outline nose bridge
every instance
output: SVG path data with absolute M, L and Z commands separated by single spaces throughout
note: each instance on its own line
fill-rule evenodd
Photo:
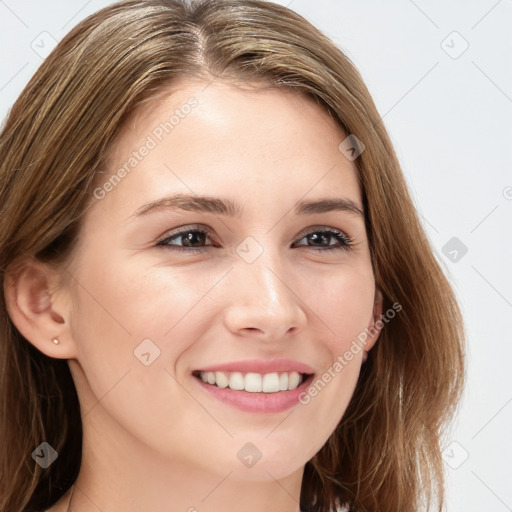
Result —
M 284 283 L 284 275 L 279 275 L 281 266 L 282 265 L 276 264 L 276 258 L 269 255 L 269 250 L 251 264 L 240 263 L 239 268 L 244 280 L 251 285 L 247 287 L 247 292 L 254 295 L 257 300 L 265 307 L 271 308 L 278 304 L 284 304 L 288 299 L 282 295 L 287 295 L 288 291 Z
M 286 266 L 283 262 L 283 256 L 278 250 L 259 242 L 259 249 L 250 239 L 245 246 L 243 242 L 237 249 L 239 256 L 235 263 L 231 278 L 233 294 L 226 315 L 229 327 L 233 330 L 237 331 L 241 329 L 257 329 L 272 337 L 282 335 L 291 329 L 301 327 L 305 320 L 303 309 L 300 300 L 291 288 L 289 273 Z

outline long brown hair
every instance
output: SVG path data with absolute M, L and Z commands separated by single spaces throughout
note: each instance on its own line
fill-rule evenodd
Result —
M 357 69 L 335 44 L 299 15 L 282 6 L 258 0 L 215 0 L 191 2 L 176 0 L 135 0 L 114 4 L 85 19 L 66 36 L 43 63 L 11 109 L 0 137 L 0 258 L 1 280 L 20 269 L 25 256 L 52 264 L 65 262 L 79 231 L 80 220 L 92 198 L 92 183 L 126 117 L 185 77 L 199 77 L 205 80 L 228 78 L 251 82 L 258 81 L 303 92 L 317 99 L 346 133 L 355 135 L 366 148 L 355 162 L 363 194 L 367 230 L 376 282 L 384 298 L 384 311 L 397 302 L 402 309 L 385 327 L 362 369 L 352 400 L 342 420 L 320 451 L 306 464 L 300 500 L 302 510 L 330 512 L 342 505 L 353 511 L 414 511 L 423 500 L 441 507 L 444 497 L 440 440 L 443 428 L 458 404 L 464 379 L 463 324 L 455 296 L 433 253 L 409 195 L 400 166 L 380 116 Z M 80 469 L 82 432 L 78 399 L 66 361 L 46 357 L 19 333 L 8 314 L 3 293 L 0 308 L 0 508 L 1 512 L 42 511 L 56 502 L 72 485 Z M 45 440 L 60 454 L 57 461 L 44 471 L 30 455 Z

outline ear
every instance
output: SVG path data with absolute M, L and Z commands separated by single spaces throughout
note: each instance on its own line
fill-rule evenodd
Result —
M 370 350 L 376 342 L 380 334 L 380 332 L 383 326 L 382 318 L 383 302 L 383 296 L 380 290 L 376 288 L 375 295 L 374 304 L 373 308 L 372 317 L 368 326 L 368 332 L 369 334 L 366 340 L 364 348 L 366 352 Z
M 69 305 L 69 300 L 65 300 L 66 291 L 59 288 L 59 281 L 57 273 L 48 266 L 32 258 L 28 258 L 22 262 L 21 269 L 14 274 L 6 273 L 4 284 L 4 293 L 8 312 L 12 321 L 22 335 L 39 350 L 49 357 L 66 359 L 75 357 L 75 345 L 72 339 L 69 325 L 65 320 L 69 315 L 65 305 Z M 57 345 L 52 340 L 56 338 L 60 341 Z

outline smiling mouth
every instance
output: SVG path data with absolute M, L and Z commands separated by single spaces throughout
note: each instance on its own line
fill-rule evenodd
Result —
M 244 391 L 252 393 L 275 393 L 285 391 L 291 391 L 295 389 L 314 374 L 299 373 L 295 371 L 285 372 L 272 372 L 263 374 L 259 373 L 247 372 L 205 371 L 197 370 L 192 372 L 192 375 L 206 384 L 220 388 L 227 388 L 236 391 Z

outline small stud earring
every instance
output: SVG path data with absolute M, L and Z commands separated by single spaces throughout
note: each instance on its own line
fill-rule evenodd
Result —
M 366 351 L 364 351 L 363 354 L 362 361 L 365 362 L 367 360 L 368 356 L 368 352 Z
M 59 344 L 59 340 L 56 338 L 55 338 L 52 340 L 54 344 Z

